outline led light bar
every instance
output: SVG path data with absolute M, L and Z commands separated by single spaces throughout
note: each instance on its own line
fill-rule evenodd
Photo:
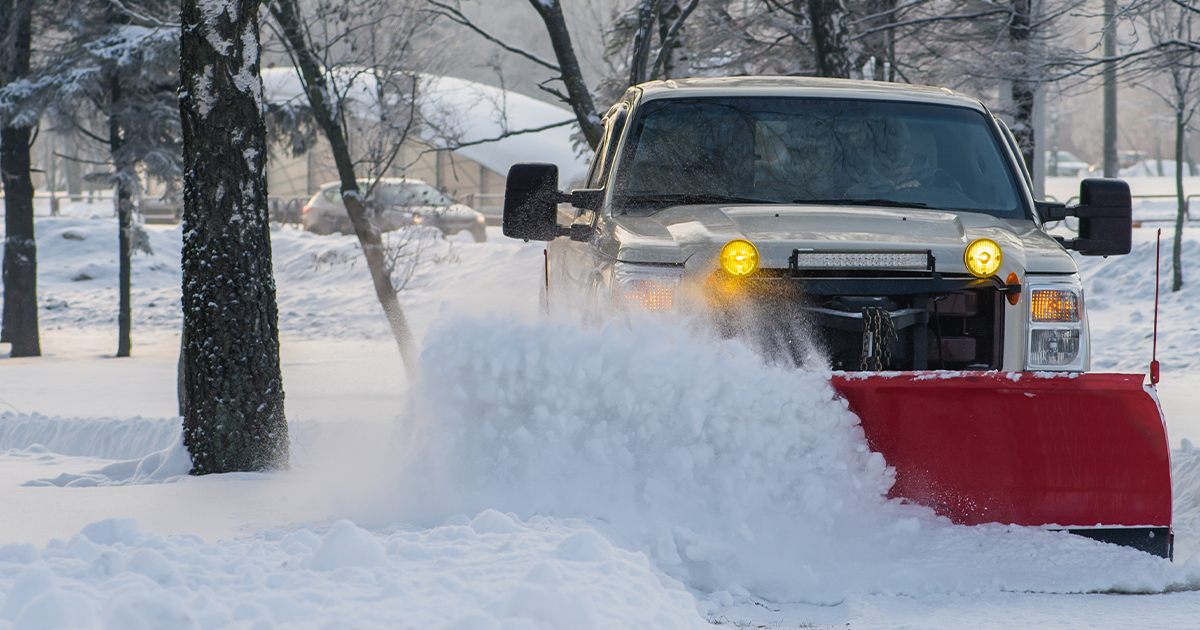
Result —
M 931 268 L 929 252 L 807 252 L 797 251 L 793 253 L 795 269 L 839 269 L 856 268 L 879 269 L 904 269 L 927 270 Z

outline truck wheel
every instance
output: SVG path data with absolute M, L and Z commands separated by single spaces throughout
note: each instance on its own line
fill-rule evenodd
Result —
M 482 224 L 477 224 L 469 229 L 470 232 L 476 243 L 481 243 L 486 242 L 487 238 L 486 226 Z

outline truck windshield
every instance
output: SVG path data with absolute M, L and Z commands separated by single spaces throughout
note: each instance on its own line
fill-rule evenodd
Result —
M 656 100 L 643 105 L 627 139 L 615 185 L 615 197 L 620 213 L 647 214 L 682 203 L 766 203 L 892 206 L 979 212 L 1007 218 L 1028 218 L 1015 176 L 984 113 L 966 108 L 886 101 L 753 97 L 749 98 L 685 98 Z

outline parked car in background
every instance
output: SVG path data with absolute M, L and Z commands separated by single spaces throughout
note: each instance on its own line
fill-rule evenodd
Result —
M 1047 175 L 1063 177 L 1077 177 L 1086 175 L 1089 171 L 1089 165 L 1081 160 L 1071 152 L 1061 150 L 1057 152 L 1058 160 L 1056 173 L 1052 164 L 1053 152 L 1046 151 L 1046 158 L 1045 162 Z
M 466 205 L 461 204 L 424 181 L 404 178 L 381 178 L 365 201 L 373 225 L 386 232 L 417 224 L 437 228 L 447 237 L 463 231 L 469 232 L 477 243 L 486 241 L 486 225 L 484 216 Z M 353 228 L 342 200 L 339 182 L 331 182 L 323 185 L 302 210 L 302 224 L 307 231 L 322 234 L 338 232 L 353 233 Z M 371 183 L 360 179 L 359 184 L 364 191 Z
M 1128 169 L 1138 163 L 1148 159 L 1148 155 L 1146 152 L 1134 150 L 1119 150 L 1117 153 L 1118 171 Z M 1103 173 L 1104 168 L 1103 161 L 1090 165 L 1089 172 L 1095 174 Z

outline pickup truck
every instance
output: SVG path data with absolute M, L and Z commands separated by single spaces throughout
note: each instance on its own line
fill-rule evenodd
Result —
M 549 311 L 565 310 L 593 321 L 650 311 L 707 323 L 721 334 L 754 345 L 769 362 L 829 372 L 831 385 L 859 418 L 867 444 L 897 471 L 890 497 L 928 506 L 958 525 L 996 522 L 1061 530 L 1171 558 L 1173 546 L 1171 469 L 1164 418 L 1144 374 L 1089 374 L 1090 343 L 1083 288 L 1073 256 L 1128 254 L 1132 237 L 1130 188 L 1121 180 L 1084 179 L 1077 207 L 1038 201 L 1012 132 L 978 100 L 946 89 L 828 79 L 738 77 L 651 82 L 630 88 L 604 118 L 605 130 L 583 187 L 563 194 L 553 164 L 514 164 L 507 181 L 502 231 L 511 238 L 548 241 L 542 282 Z M 1078 238 L 1050 235 L 1045 225 L 1078 216 Z
M 1068 249 L 1087 255 L 1120 255 L 1131 250 L 1131 202 L 1128 186 L 1120 180 L 1083 180 L 1078 207 L 1034 201 L 1030 177 L 1011 131 L 978 100 L 946 89 L 885 83 L 785 77 L 738 77 L 658 81 L 633 87 L 606 113 L 604 134 L 582 189 L 560 193 L 554 164 L 516 164 L 509 173 L 503 232 L 513 238 L 548 241 L 544 282 L 550 306 L 599 317 L 621 310 L 703 313 L 725 336 L 742 335 L 772 358 L 802 363 L 823 359 L 834 371 L 925 370 L 1087 371 L 1090 357 L 1087 314 L 1077 267 Z M 1046 233 L 1046 223 L 1078 215 L 1079 238 L 1067 240 Z

